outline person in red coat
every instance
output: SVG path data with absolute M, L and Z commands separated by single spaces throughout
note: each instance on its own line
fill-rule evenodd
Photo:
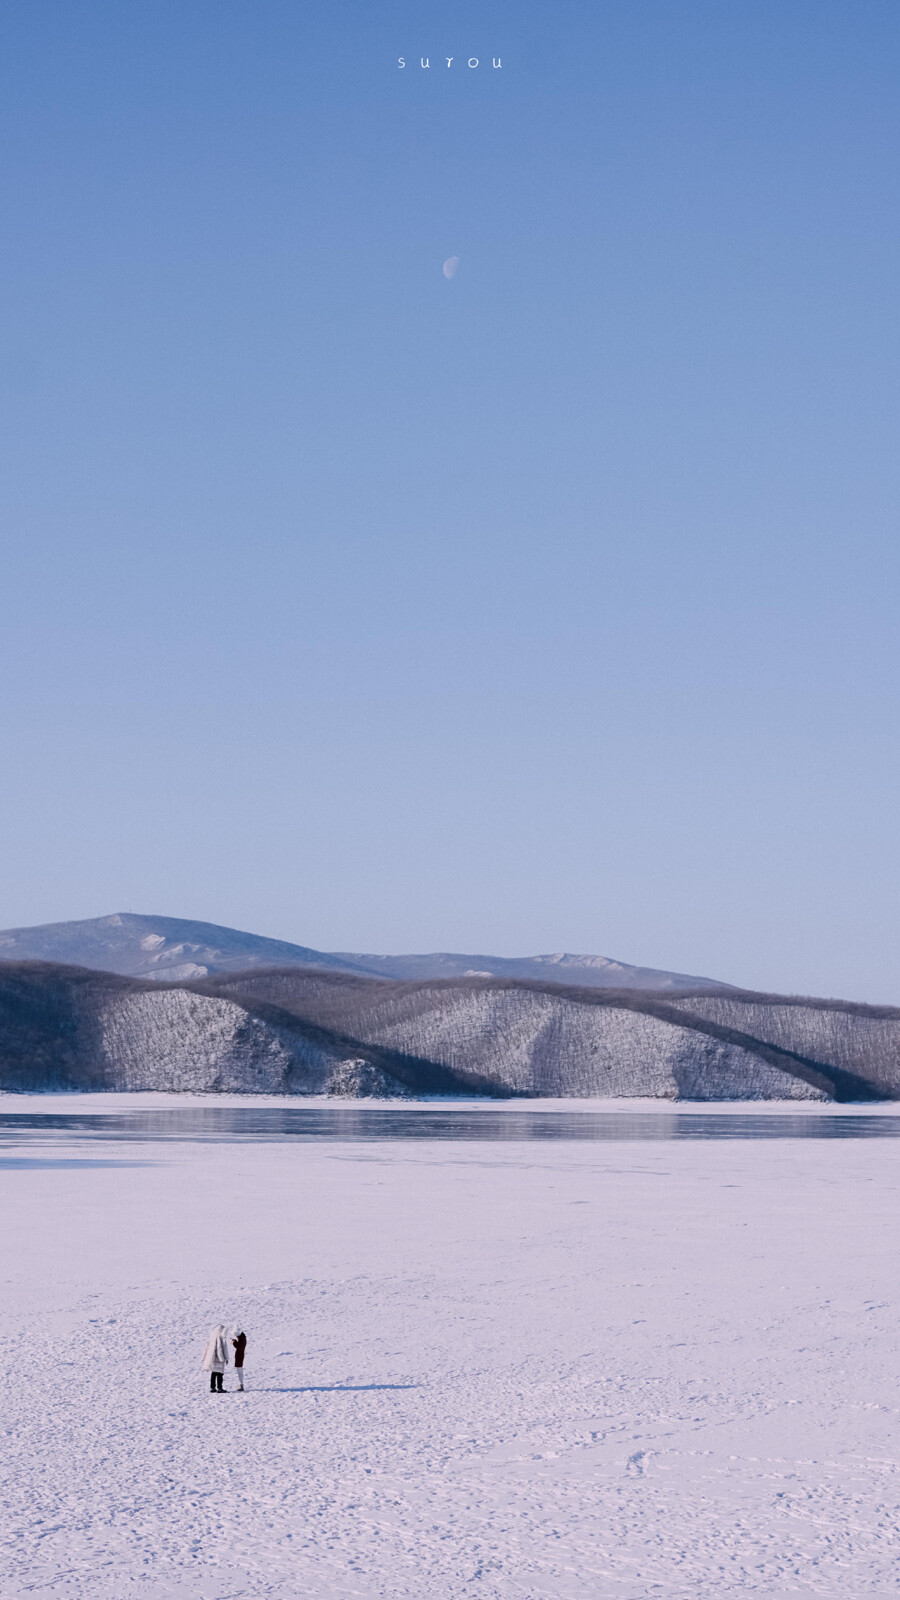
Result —
M 235 1327 L 231 1341 L 234 1348 L 234 1364 L 239 1390 L 244 1391 L 243 1373 L 244 1357 L 247 1340 L 246 1335 L 241 1329 Z

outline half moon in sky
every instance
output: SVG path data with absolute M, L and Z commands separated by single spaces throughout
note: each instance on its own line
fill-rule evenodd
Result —
M 460 260 L 459 256 L 452 256 L 444 262 L 442 270 L 445 278 L 449 279 L 453 278 L 458 268 Z

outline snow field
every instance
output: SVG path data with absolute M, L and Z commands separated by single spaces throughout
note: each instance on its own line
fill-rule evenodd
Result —
M 895 1596 L 900 1576 L 896 1279 L 899 1145 L 893 1141 L 511 1144 L 412 1142 L 240 1145 L 45 1143 L 0 1154 L 3 1302 L 0 1594 L 13 1600 L 284 1600 L 395 1596 L 418 1600 L 613 1600 Z M 220 1319 L 248 1330 L 247 1394 L 211 1397 L 199 1360 L 208 1329 Z

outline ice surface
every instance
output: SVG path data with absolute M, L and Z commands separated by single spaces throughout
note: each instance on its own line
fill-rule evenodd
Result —
M 58 1144 L 28 1144 L 28 1166 L 5 1164 L 21 1153 L 0 1148 L 5 1322 L 0 1595 L 75 1600 L 227 1600 L 402 1596 L 414 1600 L 613 1600 L 895 1596 L 900 1576 L 896 1249 L 900 1153 L 892 1140 L 591 1144 L 163 1145 Z M 208 1331 L 220 1318 L 248 1331 L 248 1394 L 210 1397 L 199 1359 Z

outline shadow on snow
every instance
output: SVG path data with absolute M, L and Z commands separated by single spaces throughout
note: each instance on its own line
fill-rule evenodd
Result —
M 256 1388 L 255 1393 L 353 1393 L 360 1392 L 410 1390 L 424 1386 L 419 1383 L 395 1384 L 384 1384 L 336 1385 L 307 1385 L 292 1387 L 278 1387 L 272 1386 L 264 1389 Z

